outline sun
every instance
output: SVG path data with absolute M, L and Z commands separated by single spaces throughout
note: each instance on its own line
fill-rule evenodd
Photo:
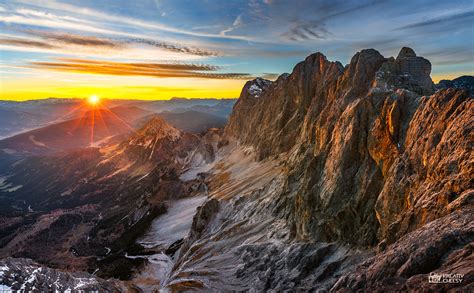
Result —
M 88 98 L 88 102 L 92 105 L 94 105 L 98 104 L 99 100 L 100 100 L 98 96 L 96 95 L 92 95 Z

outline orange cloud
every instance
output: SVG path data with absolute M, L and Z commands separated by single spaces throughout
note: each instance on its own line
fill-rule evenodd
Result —
M 164 78 L 169 77 L 194 78 L 221 79 L 249 79 L 253 77 L 247 73 L 208 73 L 211 71 L 217 71 L 219 67 L 207 64 L 161 63 L 129 63 L 105 61 L 100 61 L 81 59 L 73 59 L 63 58 L 58 62 L 31 62 L 29 67 L 38 69 L 42 69 L 89 74 L 120 75 L 148 76 L 155 77 L 160 77 Z

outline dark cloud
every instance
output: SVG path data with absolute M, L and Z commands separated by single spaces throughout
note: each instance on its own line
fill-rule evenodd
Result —
M 326 28 L 326 23 L 336 18 L 357 12 L 366 8 L 373 8 L 374 6 L 385 2 L 385 0 L 378 0 L 374 1 L 367 1 L 350 6 L 352 5 L 346 1 L 309 1 L 303 5 L 307 11 L 314 11 L 315 16 L 304 19 L 299 16 L 295 17 L 289 21 L 289 27 L 287 31 L 281 34 L 281 36 L 284 40 L 291 41 L 302 41 L 322 39 L 326 39 L 331 36 L 331 32 Z M 296 12 L 301 13 L 299 9 Z M 300 8 L 302 6 L 295 5 Z M 292 9 L 287 7 L 286 9 Z
M 66 33 L 41 31 L 42 30 L 26 30 L 25 33 L 39 37 L 46 41 L 50 42 L 49 48 L 60 47 L 61 44 L 76 45 L 87 47 L 91 47 L 115 49 L 122 49 L 132 44 L 142 44 L 174 52 L 200 56 L 220 56 L 220 53 L 200 48 L 169 43 L 150 39 L 140 38 L 131 38 L 115 39 Z M 42 42 L 38 42 L 38 47 L 42 46 Z M 34 47 L 33 41 L 32 43 L 31 47 Z
M 135 90 L 139 90 L 141 92 L 157 92 L 161 93 L 166 92 L 176 92 L 183 91 L 188 92 L 193 91 L 197 91 L 197 89 L 191 88 L 172 87 L 158 86 L 124 86 L 124 88 Z
M 251 79 L 250 75 L 246 73 L 215 73 L 219 68 L 215 66 L 206 64 L 190 64 L 178 63 L 174 64 L 168 63 L 128 63 L 79 59 L 65 59 L 59 59 L 59 62 L 31 62 L 29 67 L 36 68 L 88 74 L 125 75 L 162 77 L 203 78 L 214 79 Z
M 0 44 L 3 45 L 15 46 L 24 47 L 40 48 L 45 49 L 52 49 L 56 47 L 52 45 L 45 42 L 39 41 L 21 39 L 13 38 L 1 38 L 0 40 Z
M 76 45 L 92 47 L 118 48 L 120 48 L 124 46 L 117 42 L 108 39 L 100 38 L 89 36 L 84 36 L 75 34 L 61 33 L 52 32 L 36 31 L 30 31 L 30 35 L 31 34 L 38 36 L 46 40 L 56 42 L 60 42 L 60 43 Z
M 316 39 L 326 39 L 330 35 L 329 31 L 325 27 L 325 23 L 318 21 L 307 21 L 295 20 L 290 26 L 289 30 L 281 34 L 284 39 L 292 41 L 300 41 Z
M 129 43 L 144 44 L 164 49 L 175 52 L 182 53 L 190 54 L 200 56 L 219 56 L 222 54 L 208 50 L 194 47 L 190 47 L 158 41 L 153 40 L 149 39 L 137 38 L 126 39 L 126 42 Z

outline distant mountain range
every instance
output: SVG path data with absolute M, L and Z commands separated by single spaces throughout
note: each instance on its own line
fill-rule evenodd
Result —
M 1 140 L 0 141 L 0 150 L 8 154 L 23 155 L 29 155 L 48 154 L 60 151 L 83 148 L 100 144 L 105 139 L 109 139 L 117 135 L 129 132 L 133 132 L 137 120 L 151 114 L 151 112 L 135 107 L 129 107 L 119 106 L 110 110 L 100 109 L 83 113 L 83 117 L 53 124 L 29 131 Z
M 474 93 L 474 76 L 470 76 L 464 75 L 466 76 L 461 76 L 452 80 L 440 80 L 440 82 L 436 85 L 437 89 L 455 88 L 468 90 L 470 93 Z
M 170 124 L 177 128 L 186 132 L 194 133 L 198 133 L 203 132 L 211 128 L 220 128 L 224 127 L 227 121 L 227 118 L 220 116 L 193 110 L 188 111 L 180 112 L 174 112 L 166 111 L 150 116 L 157 116 L 161 117 Z M 149 119 L 150 117 L 149 115 L 143 119 Z
M 48 98 L 50 99 L 34 100 L 24 102 L 6 101 L 0 101 L 0 139 L 44 126 L 82 117 L 88 111 L 88 107 L 80 105 L 85 103 L 83 99 L 64 99 Z M 155 101 L 145 100 L 104 100 L 108 108 L 123 107 L 130 109 L 130 107 L 135 107 L 151 113 L 159 113 L 164 111 L 171 112 L 185 112 L 190 110 L 213 115 L 226 118 L 230 115 L 231 111 L 236 99 L 196 99 L 175 98 L 168 100 L 159 100 Z

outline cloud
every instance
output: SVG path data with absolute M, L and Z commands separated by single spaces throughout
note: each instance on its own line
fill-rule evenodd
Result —
M 262 78 L 270 80 L 276 80 L 280 75 L 281 74 L 273 73 L 263 73 L 261 76 Z
M 15 38 L 10 40 L 7 38 L 2 39 L 2 44 L 7 45 L 23 47 L 34 47 L 42 49 L 64 49 L 65 46 L 70 45 L 96 48 L 111 49 L 125 49 L 130 46 L 136 44 L 142 44 L 157 48 L 163 49 L 172 52 L 204 57 L 213 56 L 221 56 L 222 53 L 201 48 L 168 43 L 166 42 L 144 38 L 124 38 L 116 39 L 67 33 L 54 32 L 38 30 L 22 30 L 22 32 L 42 39 L 44 41 L 40 41 L 36 39 L 22 40 L 21 41 Z
M 474 50 L 469 46 L 465 47 L 459 46 L 454 47 L 452 46 L 447 48 L 440 48 L 432 50 L 427 51 L 423 53 L 423 56 L 430 60 L 434 65 L 445 65 L 466 64 L 472 64 L 474 57 Z
M 444 30 L 449 30 L 458 27 L 462 23 L 466 23 L 472 27 L 472 22 L 474 18 L 474 12 L 472 9 L 471 11 L 456 13 L 445 16 L 442 16 L 426 20 L 413 23 L 403 26 L 397 28 L 396 30 L 417 29 L 429 28 L 434 27 L 441 28 Z
M 32 62 L 26 67 L 38 69 L 42 69 L 89 74 L 121 75 L 161 77 L 163 78 L 170 77 L 193 78 L 222 79 L 249 79 L 253 77 L 246 73 L 222 73 L 214 72 L 220 69 L 219 67 L 206 64 L 167 63 L 129 63 L 78 59 L 60 58 L 58 62 Z
M 29 40 L 14 38 L 0 38 L 0 45 L 14 46 L 27 47 L 39 48 L 46 49 L 51 49 L 55 48 L 55 47 L 47 43 L 39 41 Z
M 118 35 L 134 35 L 129 33 L 107 29 L 101 28 L 99 23 L 85 19 L 82 19 L 65 15 L 54 14 L 54 13 L 44 11 L 20 8 L 13 11 L 17 14 L 12 13 L 9 15 L 0 16 L 0 21 L 9 24 L 13 23 L 22 25 L 26 25 L 44 27 L 65 30 L 71 30 L 96 33 Z
M 325 23 L 318 21 L 307 21 L 295 20 L 290 26 L 289 30 L 281 34 L 284 39 L 290 41 L 301 41 L 319 39 L 326 39 L 330 35 L 329 31 L 325 27 Z
M 221 31 L 220 34 L 221 36 L 225 36 L 227 32 L 228 33 L 231 32 L 236 29 L 242 26 L 243 24 L 242 17 L 242 13 L 235 18 L 235 19 L 232 25 L 232 26 L 229 27 Z
M 117 23 L 129 25 L 146 29 L 150 29 L 179 34 L 198 37 L 215 38 L 220 38 L 241 40 L 250 41 L 249 37 L 236 35 L 230 36 L 220 34 L 204 33 L 183 29 L 177 28 L 156 22 L 151 22 L 124 16 L 120 16 L 102 12 L 92 9 L 59 2 L 53 0 L 48 2 L 40 1 L 18 1 L 26 4 L 33 5 L 44 8 L 52 9 L 77 15 L 83 15 L 89 17 L 112 23 Z
M 280 8 L 281 17 L 284 18 L 291 14 L 286 23 L 281 25 L 286 26 L 286 31 L 280 34 L 283 40 L 293 42 L 328 39 L 332 34 L 326 24 L 334 20 L 343 16 L 347 17 L 358 17 L 355 13 L 367 8 L 372 8 L 384 2 L 384 0 L 371 0 L 366 2 L 334 1 L 310 1 L 304 2 L 304 5 L 286 4 Z M 347 14 L 354 14 L 350 16 Z
M 200 48 L 184 46 L 176 44 L 167 43 L 165 42 L 148 39 L 140 38 L 130 38 L 125 41 L 129 43 L 144 44 L 168 50 L 174 52 L 190 54 L 200 56 L 220 56 L 221 53 L 213 51 Z
M 49 41 L 53 41 L 65 44 L 78 45 L 83 46 L 94 47 L 117 48 L 121 48 L 124 46 L 118 42 L 113 41 L 105 38 L 100 38 L 96 37 L 79 35 L 75 34 L 61 33 L 54 32 L 34 31 L 30 31 L 30 33 L 43 38 Z

